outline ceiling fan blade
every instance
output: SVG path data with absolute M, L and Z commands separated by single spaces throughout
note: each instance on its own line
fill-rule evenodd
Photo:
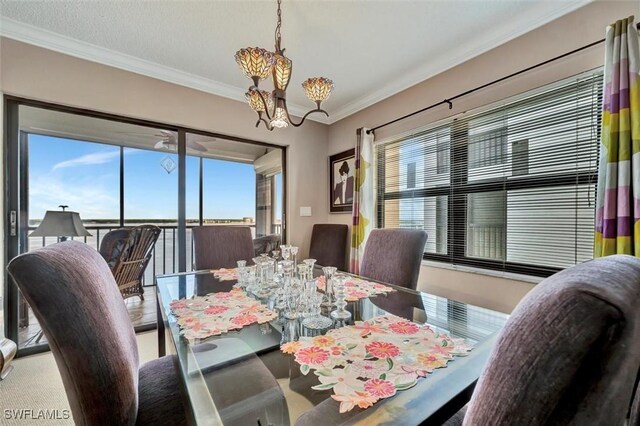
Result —
M 195 151 L 203 152 L 207 152 L 207 148 L 205 146 L 198 142 L 192 141 L 188 141 L 187 143 L 187 147 Z

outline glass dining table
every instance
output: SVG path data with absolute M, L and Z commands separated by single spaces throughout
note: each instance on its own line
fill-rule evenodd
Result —
M 353 317 L 345 323 L 334 323 L 333 328 L 386 315 L 401 318 L 460 339 L 473 348 L 466 356 L 455 357 L 443 368 L 438 368 L 418 379 L 416 385 L 379 401 L 367 408 L 356 408 L 344 413 L 339 412 L 339 403 L 332 398 L 331 390 L 312 389 L 320 384 L 317 373 L 302 374 L 294 357 L 280 350 L 282 344 L 295 338 L 296 333 L 307 336 L 300 320 L 279 319 L 261 324 L 256 323 L 205 339 L 186 339 L 171 308 L 172 301 L 230 291 L 236 281 L 219 279 L 209 270 L 156 277 L 158 309 L 158 333 L 159 355 L 175 355 L 191 424 L 313 425 L 318 424 L 441 424 L 467 403 L 500 331 L 509 317 L 505 314 L 426 293 L 389 285 L 394 291 L 350 302 L 347 308 Z

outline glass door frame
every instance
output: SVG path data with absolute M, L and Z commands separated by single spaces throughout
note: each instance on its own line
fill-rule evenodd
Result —
M 22 248 L 26 247 L 28 228 L 28 166 L 24 164 L 28 154 L 28 145 L 25 141 L 27 134 L 20 131 L 19 124 L 19 106 L 26 106 L 130 124 L 173 131 L 178 134 L 178 215 L 177 234 L 178 256 L 178 272 L 185 272 L 187 268 L 186 219 L 186 134 L 195 134 L 281 150 L 282 162 L 282 192 L 281 233 L 283 242 L 287 241 L 286 213 L 287 209 L 287 153 L 288 147 L 250 139 L 218 133 L 193 129 L 182 126 L 132 118 L 124 116 L 29 99 L 10 95 L 4 95 L 4 130 L 3 134 L 4 162 L 4 197 L 3 204 L 5 223 L 4 265 L 21 253 Z M 3 304 L 5 337 L 18 343 L 19 317 L 19 290 L 5 269 L 4 274 L 4 293 Z M 120 165 L 120 225 L 124 226 L 123 155 L 121 146 Z M 49 351 L 47 344 L 18 349 L 17 357 Z M 199 221 L 202 225 L 203 184 L 202 179 L 202 166 L 200 166 L 199 187 Z M 136 327 L 136 332 L 156 329 L 157 323 L 149 326 Z

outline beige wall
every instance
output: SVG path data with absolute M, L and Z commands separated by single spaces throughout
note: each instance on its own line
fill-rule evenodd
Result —
M 570 14 L 494 49 L 331 125 L 329 131 L 329 155 L 351 148 L 355 145 L 356 129 L 360 127 L 373 127 L 509 74 L 583 46 L 604 37 L 605 28 L 609 23 L 632 14 L 640 15 L 640 2 L 630 1 L 623 2 L 599 1 L 590 4 Z M 459 113 L 601 66 L 603 62 L 603 43 L 590 49 L 456 101 L 452 111 L 443 106 L 387 127 L 376 132 L 376 140 L 381 140 Z M 533 285 L 525 282 L 431 267 L 423 265 L 420 276 L 419 288 L 434 293 L 487 307 L 509 312 Z M 329 222 L 350 224 L 350 216 L 330 213 Z
M 308 121 L 303 127 L 270 132 L 261 127 L 256 129 L 254 125 L 256 117 L 246 104 L 107 66 L 87 61 L 8 39 L 2 38 L 0 42 L 0 90 L 6 94 L 138 118 L 173 124 L 268 142 L 289 147 L 287 166 L 288 201 L 287 218 L 289 240 L 292 244 L 300 246 L 305 254 L 308 249 L 312 224 L 316 222 L 326 222 L 328 207 L 326 197 L 319 194 L 318 182 L 327 181 L 327 168 L 325 162 L 318 160 L 327 158 L 327 145 L 328 125 Z M 299 217 L 299 206 L 312 206 L 313 217 Z

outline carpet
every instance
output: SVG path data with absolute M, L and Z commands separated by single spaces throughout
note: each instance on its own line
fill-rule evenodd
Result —
M 59 372 L 52 354 L 49 352 L 16 359 L 12 363 L 14 369 L 6 379 L 0 382 L 0 424 L 9 426 L 18 425 L 23 426 L 32 424 L 45 425 L 74 425 L 70 413 L 69 406 Z M 157 358 L 157 335 L 156 330 L 138 334 L 137 339 L 141 363 Z M 19 415 L 24 418 L 18 420 Z

